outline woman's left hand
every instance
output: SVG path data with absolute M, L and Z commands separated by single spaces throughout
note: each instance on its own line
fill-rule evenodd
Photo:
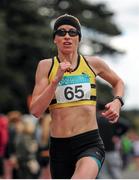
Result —
M 121 105 L 119 101 L 120 100 L 113 100 L 113 101 L 105 105 L 106 110 L 103 112 L 102 111 L 102 116 L 103 116 L 108 119 L 110 123 L 116 123 L 118 121 L 120 114 Z

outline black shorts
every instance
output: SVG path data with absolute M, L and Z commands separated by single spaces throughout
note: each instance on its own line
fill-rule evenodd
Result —
M 76 163 L 80 158 L 90 156 L 95 159 L 98 165 L 100 171 L 100 169 L 103 163 L 105 155 L 104 146 L 104 145 L 101 138 L 100 137 L 98 129 L 87 132 L 72 137 L 64 138 L 60 138 L 50 137 L 50 165 L 51 175 L 53 179 L 70 179 L 75 171 L 75 167 Z

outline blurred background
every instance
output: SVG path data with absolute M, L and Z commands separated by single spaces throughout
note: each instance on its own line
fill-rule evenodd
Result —
M 29 114 L 28 108 L 34 84 L 36 67 L 38 63 L 41 59 L 50 58 L 57 54 L 55 45 L 53 44 L 52 31 L 54 20 L 60 15 L 66 13 L 74 15 L 80 20 L 82 27 L 82 31 L 83 37 L 79 49 L 80 53 L 84 55 L 96 55 L 101 57 L 121 76 L 125 83 L 126 89 L 124 98 L 125 104 L 121 111 L 121 115 L 118 126 L 109 136 L 115 147 L 108 149 L 108 152 L 115 151 L 120 154 L 120 164 L 110 166 L 118 167 L 117 171 L 120 176 L 116 176 L 114 172 L 108 168 L 104 170 L 103 174 L 100 178 L 108 177 L 113 178 L 139 178 L 139 95 L 138 97 L 139 87 L 138 73 L 139 65 L 138 43 L 139 37 L 139 0 L 122 0 L 122 4 L 120 0 L 113 1 L 111 0 L 23 0 L 1 0 L 0 3 L 0 90 L 0 178 L 17 178 L 21 179 L 44 178 L 50 178 L 49 165 L 49 150 L 48 152 L 49 125 L 51 120 L 48 110 L 39 120 Z M 110 86 L 105 82 L 98 78 L 97 81 L 98 97 L 98 114 L 106 102 L 111 101 L 113 97 Z M 106 132 L 110 132 L 112 128 L 109 126 Z

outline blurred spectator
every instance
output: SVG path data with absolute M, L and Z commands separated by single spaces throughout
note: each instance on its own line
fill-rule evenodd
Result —
M 0 115 L 0 178 L 4 178 L 4 173 L 5 175 L 4 168 L 4 160 L 6 149 L 6 148 L 8 141 L 8 120 L 6 116 L 4 115 Z
M 132 140 L 133 142 L 133 136 L 134 132 L 132 128 L 128 130 L 127 133 L 124 134 L 121 139 L 121 155 L 123 162 L 123 164 L 122 169 L 126 169 L 129 164 L 129 162 L 130 164 L 133 156 L 133 145 Z
M 18 151 L 18 147 L 19 149 L 18 144 L 21 140 L 23 135 L 24 125 L 22 121 L 20 121 L 16 123 L 14 129 L 15 127 L 14 131 L 15 129 L 15 134 L 13 146 L 14 151 L 13 151 L 11 155 L 10 153 L 10 163 L 11 163 L 13 168 L 12 171 L 13 169 L 12 174 L 12 178 L 14 179 L 18 179 L 19 177 L 19 167 L 20 169 L 18 159 L 17 155 L 18 157 L 18 154 L 17 154 L 19 150 Z M 20 148 L 22 148 L 21 146 Z
M 97 116 L 99 131 L 105 146 L 105 150 L 106 152 L 105 156 L 105 160 L 99 175 L 100 180 L 101 179 L 109 179 L 107 178 L 114 179 L 121 179 L 122 177 L 122 161 L 120 151 L 120 136 L 127 131 L 128 127 L 127 127 L 123 124 L 118 123 L 114 124 L 110 123 L 107 119 L 102 116 L 101 115 L 102 111 L 106 110 L 105 109 L 105 105 L 102 103 L 100 104 L 98 104 L 98 112 Z
M 9 158 L 10 158 L 11 155 L 15 153 L 15 148 L 14 150 L 15 146 L 14 147 L 15 142 L 16 132 L 15 127 L 18 122 L 22 121 L 22 113 L 19 111 L 10 111 L 10 113 L 9 111 L 7 115 L 9 124 L 8 128 L 9 138 L 9 139 L 6 150 L 6 157 Z
M 133 128 L 130 128 L 126 134 L 122 137 L 122 156 L 124 163 L 124 169 L 131 169 L 137 171 L 139 170 L 139 136 L 135 128 L 131 127 Z
M 9 161 L 8 165 L 9 164 L 10 165 L 9 169 L 11 170 L 9 170 L 11 174 L 11 178 L 15 179 L 17 177 L 16 173 L 17 173 L 15 165 L 14 167 L 13 164 L 10 163 L 14 161 L 12 160 L 15 158 L 13 158 L 15 155 L 15 145 L 16 131 L 16 127 L 18 124 L 19 123 L 22 121 L 22 113 L 19 111 L 11 111 L 7 113 L 8 120 L 9 124 L 8 129 L 9 139 L 6 149 L 6 154 L 5 156 Z
M 138 172 L 139 170 L 139 136 L 136 131 L 134 131 L 133 144 L 133 160 L 135 163 L 135 168 Z
M 44 178 L 44 177 L 46 178 L 50 178 L 49 165 L 49 128 L 51 121 L 51 117 L 49 113 L 43 115 L 42 116 L 38 121 L 38 123 L 36 127 L 36 138 L 38 142 L 39 147 L 38 150 L 38 161 L 40 165 L 41 169 L 41 177 Z
M 13 163 L 16 169 L 16 179 L 34 179 L 38 178 L 40 170 L 40 167 L 37 161 L 37 154 L 38 146 L 36 141 L 34 137 L 35 126 L 32 122 L 28 121 L 23 121 L 19 123 L 18 123 L 16 127 L 16 131 L 15 146 L 15 154 L 13 159 L 12 160 Z

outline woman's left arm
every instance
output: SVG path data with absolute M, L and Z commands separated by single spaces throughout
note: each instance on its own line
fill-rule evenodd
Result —
M 124 93 L 124 83 L 122 79 L 107 65 L 104 61 L 97 57 L 94 57 L 93 60 L 89 61 L 91 62 L 91 66 L 95 69 L 94 70 L 98 76 L 99 76 L 110 84 L 111 84 L 113 91 L 113 96 L 118 98 L 114 98 L 113 101 L 108 103 L 105 107 L 107 109 L 101 114 L 105 117 L 108 118 L 111 123 L 114 123 L 118 121 L 122 104 L 122 99 L 119 99 L 123 97 Z

